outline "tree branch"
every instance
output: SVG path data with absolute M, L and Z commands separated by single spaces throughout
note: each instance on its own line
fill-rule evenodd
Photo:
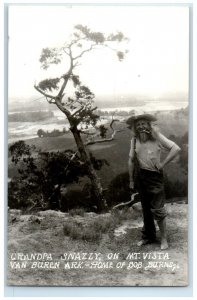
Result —
M 73 65 L 73 68 L 77 67 L 81 65 L 81 63 L 77 62 Z
M 96 140 L 89 141 L 85 144 L 86 146 L 98 143 L 109 142 L 113 140 L 114 140 L 115 134 L 116 132 L 112 134 L 111 138 L 108 138 Z
M 56 100 L 56 97 L 48 94 L 44 92 L 40 89 L 39 90 L 38 86 L 34 85 L 34 87 L 36 90 L 47 98 L 50 98 Z
M 81 112 L 82 110 L 87 109 L 87 107 L 83 106 L 80 108 L 71 115 L 72 117 L 76 115 L 76 114 Z M 93 108 L 89 110 L 88 108 L 88 113 L 89 112 L 92 112 L 98 108 L 96 107 Z M 88 116 L 87 115 L 87 117 L 88 117 Z
M 55 102 L 56 106 L 69 118 L 71 115 L 70 111 L 63 106 L 60 99 L 57 97 L 56 96 Z
M 86 37 L 79 37 L 78 39 L 72 40 L 74 41 L 70 43 L 69 46 L 70 47 L 71 47 L 76 44 L 83 40 L 86 40 Z
M 60 99 L 62 99 L 62 96 L 65 88 L 68 82 L 69 78 L 70 74 L 71 75 L 73 68 L 73 61 L 71 49 L 69 47 L 69 54 L 68 54 L 70 58 L 70 67 L 68 71 L 63 78 L 64 78 L 64 81 L 60 90 L 57 96 Z
M 112 207 L 112 210 L 119 209 L 117 208 L 122 208 L 126 206 L 129 206 L 130 207 L 139 202 L 140 202 L 140 201 L 139 197 L 135 197 L 140 194 L 138 193 L 133 193 L 131 196 L 131 200 L 127 202 L 123 202 Z
M 112 118 L 112 120 L 110 124 L 110 127 L 114 132 L 113 123 L 120 120 L 116 119 L 113 119 L 113 115 Z
M 97 140 L 92 140 L 87 142 L 85 145 L 90 145 L 98 143 L 108 142 L 112 142 L 110 141 L 114 140 L 116 134 L 119 132 L 124 131 L 122 130 L 114 130 L 114 131 L 111 136 L 110 138 L 101 139 Z
M 56 104 L 55 100 L 52 99 L 50 100 L 46 97 L 47 102 L 50 104 Z
M 63 51 L 69 56 L 69 54 L 63 47 Z
M 73 60 L 75 60 L 81 57 L 87 52 L 91 51 L 94 47 L 95 46 L 98 44 L 94 44 L 92 45 L 91 46 L 91 47 L 82 51 L 81 54 L 73 58 Z
M 91 134 L 91 132 L 87 132 L 82 130 L 79 130 L 80 133 L 91 136 L 95 135 L 96 134 L 92 132 Z
M 92 140 L 87 142 L 86 145 L 90 145 L 98 143 L 109 142 L 113 140 L 114 140 L 115 137 L 118 132 L 124 131 L 124 129 L 118 130 L 114 130 L 113 125 L 114 122 L 119 121 L 118 119 L 113 119 L 113 115 L 112 118 L 112 120 L 110 124 L 110 128 L 112 129 L 112 133 L 110 138 L 99 139 L 97 140 Z
M 85 107 L 83 106 L 80 108 L 72 114 L 72 118 L 74 116 L 83 110 L 84 110 Z

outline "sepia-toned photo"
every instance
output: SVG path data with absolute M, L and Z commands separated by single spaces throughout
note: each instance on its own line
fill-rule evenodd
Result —
M 13 5 L 9 6 L 8 23 L 8 186 L 7 212 L 8 216 L 7 237 L 7 286 L 120 286 L 179 287 L 188 285 L 188 207 L 190 203 L 188 197 L 189 67 L 189 8 L 185 6 L 86 5 Z

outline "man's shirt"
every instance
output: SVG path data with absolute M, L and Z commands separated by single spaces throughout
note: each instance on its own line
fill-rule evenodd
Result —
M 144 143 L 141 143 L 137 137 L 136 140 L 136 149 L 135 149 L 137 156 L 139 162 L 140 168 L 145 169 L 152 171 L 158 171 L 158 166 L 160 162 L 161 154 L 162 151 L 168 151 L 172 148 L 175 143 L 167 138 L 163 135 L 161 133 L 157 133 L 155 140 L 148 140 Z M 131 141 L 131 146 L 129 156 L 130 157 L 132 158 L 134 154 L 134 138 L 132 138 Z

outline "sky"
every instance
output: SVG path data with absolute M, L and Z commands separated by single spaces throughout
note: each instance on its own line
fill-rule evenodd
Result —
M 129 52 L 123 62 L 119 62 L 113 53 L 105 51 L 99 51 L 86 55 L 82 64 L 77 71 L 83 82 L 90 87 L 98 99 L 106 98 L 112 101 L 123 101 L 129 97 L 157 99 L 176 96 L 180 99 L 187 98 L 189 79 L 189 11 L 187 7 L 164 6 L 162 7 L 154 6 L 55 6 L 10 6 L 9 11 L 8 24 L 9 40 L 8 47 L 9 101 L 16 99 L 29 99 L 33 97 L 37 98 L 41 96 L 33 87 L 34 83 L 46 78 L 58 76 L 65 72 L 64 68 L 57 66 L 49 71 L 43 71 L 40 67 L 39 58 L 43 47 L 54 47 L 63 45 L 72 32 L 74 25 L 79 24 L 86 25 L 93 30 L 108 33 L 120 31 L 129 38 L 129 42 L 124 45 Z

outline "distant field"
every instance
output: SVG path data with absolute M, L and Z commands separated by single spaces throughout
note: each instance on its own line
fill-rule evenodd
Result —
M 30 139 L 25 141 L 27 145 L 35 145 L 36 147 L 37 148 L 42 150 L 43 151 L 62 151 L 68 149 L 72 149 L 76 147 L 75 144 L 73 137 L 70 133 L 67 133 L 67 134 L 57 137 L 47 137 Z

